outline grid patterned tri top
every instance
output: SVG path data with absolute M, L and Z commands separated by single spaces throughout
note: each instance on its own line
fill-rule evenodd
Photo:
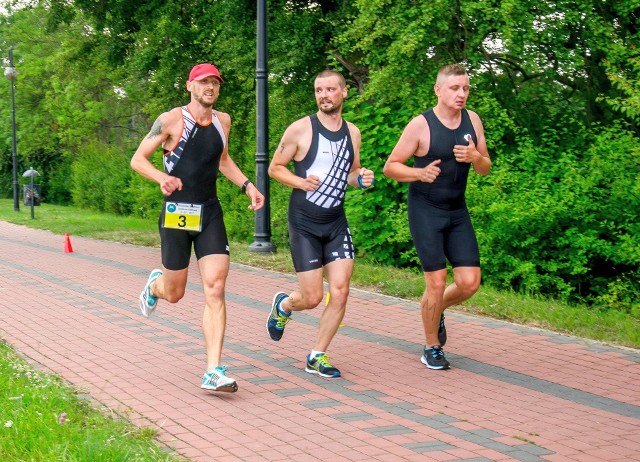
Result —
M 303 160 L 294 162 L 296 175 L 305 178 L 313 174 L 320 178 L 321 184 L 315 191 L 307 192 L 300 190 L 294 190 L 292 194 L 292 200 L 315 218 L 321 218 L 326 215 L 335 216 L 335 210 L 343 207 L 347 183 L 347 179 L 354 160 L 354 151 L 347 123 L 343 119 L 341 128 L 335 132 L 330 131 L 319 122 L 316 113 L 310 116 L 312 127 L 312 141 L 309 151 Z

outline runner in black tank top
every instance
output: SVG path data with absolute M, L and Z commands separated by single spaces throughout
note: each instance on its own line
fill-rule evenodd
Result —
M 465 192 L 470 164 L 457 162 L 453 153 L 453 146 L 458 145 L 468 145 L 466 135 L 471 135 L 473 142 L 477 144 L 477 137 L 466 108 L 461 111 L 461 122 L 459 126 L 452 130 L 444 126 L 437 117 L 432 108 L 422 114 L 429 126 L 430 140 L 429 150 L 425 156 L 414 156 L 414 168 L 422 168 L 437 159 L 442 160 L 438 167 L 442 170 L 434 183 L 418 182 L 410 183 L 409 188 L 413 194 L 422 195 L 427 203 L 434 207 L 446 210 L 455 210 L 465 207 Z
M 212 111 L 212 122 L 206 125 L 197 124 L 185 105 L 181 109 L 183 120 L 183 132 L 180 143 L 171 150 L 163 149 L 165 158 L 165 172 L 182 179 L 182 189 L 176 189 L 170 195 L 165 197 L 165 205 L 159 219 L 159 230 L 161 238 L 162 263 L 165 268 L 173 270 L 188 268 L 192 246 L 197 259 L 214 254 L 229 254 L 228 241 L 223 218 L 223 212 L 217 196 L 217 180 L 220 158 L 226 144 L 225 134 L 215 111 Z M 177 203 L 202 204 L 202 231 L 187 231 L 179 229 L 168 228 L 163 225 L 168 208 Z M 177 151 L 181 151 L 179 158 L 175 155 Z M 168 163 L 167 159 L 173 159 L 172 163 Z
M 156 309 L 159 298 L 175 304 L 185 295 L 192 246 L 195 251 L 203 286 L 205 305 L 202 325 L 207 356 L 207 367 L 201 381 L 201 388 L 216 391 L 235 392 L 238 388 L 236 381 L 226 375 L 227 367 L 220 364 L 226 321 L 226 310 L 224 290 L 229 268 L 229 250 L 222 209 L 217 196 L 217 183 L 218 171 L 239 187 L 251 200 L 250 210 L 257 210 L 264 205 L 264 197 L 238 168 L 228 154 L 227 139 L 231 123 L 230 116 L 212 109 L 219 95 L 222 79 L 216 67 L 206 62 L 192 67 L 186 86 L 191 95 L 189 104 L 161 114 L 156 120 L 150 132 L 141 142 L 131 161 L 132 168 L 146 178 L 158 183 L 165 199 L 159 222 L 161 241 L 162 269 L 153 269 L 139 297 L 139 308 L 146 318 Z M 164 171 L 157 169 L 149 160 L 161 145 L 164 152 Z
M 446 258 L 450 261 L 452 267 L 480 267 L 479 252 L 477 242 L 467 209 L 464 196 L 470 164 L 456 161 L 453 152 L 454 145 L 469 145 L 464 136 L 470 135 L 475 145 L 477 137 L 466 110 L 461 110 L 461 124 L 452 130 L 443 125 L 431 109 L 423 114 L 427 122 L 430 135 L 430 144 L 426 155 L 414 157 L 414 168 L 423 168 L 436 160 L 440 160 L 439 167 L 441 171 L 435 181 L 431 183 L 417 181 L 409 184 L 408 207 L 409 224 L 418 256 L 424 272 L 434 271 L 446 268 Z
M 165 172 L 182 179 L 183 186 L 181 190 L 177 190 L 165 198 L 165 201 L 172 201 L 198 203 L 204 203 L 217 198 L 217 188 L 216 183 L 221 155 L 226 145 L 225 134 L 217 116 L 216 111 L 212 111 L 212 122 L 204 126 L 197 123 L 189 112 L 185 105 L 181 109 L 185 128 L 191 124 L 191 129 L 185 144 L 181 143 L 171 151 L 163 148 L 165 159 L 171 157 L 172 152 L 180 147 L 181 151 L 179 160 L 169 167 L 165 161 Z
M 410 183 L 408 194 L 408 214 L 410 231 L 424 274 L 426 288 L 421 302 L 423 326 L 426 341 L 421 360 L 430 369 L 447 369 L 449 365 L 442 349 L 447 339 L 443 313 L 447 307 L 463 302 L 476 292 L 480 283 L 480 259 L 477 241 L 465 201 L 465 193 L 470 166 L 480 175 L 487 175 L 491 165 L 480 119 L 474 112 L 464 109 L 469 91 L 469 79 L 464 68 L 458 65 L 449 65 L 440 69 L 434 89 L 438 98 L 438 105 L 416 117 L 408 124 L 385 165 L 384 173 L 391 178 Z M 446 287 L 447 259 L 453 268 L 454 283 Z M 415 160 L 412 167 L 404 165 L 412 156 Z

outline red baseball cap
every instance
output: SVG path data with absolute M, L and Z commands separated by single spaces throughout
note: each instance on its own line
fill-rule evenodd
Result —
M 193 67 L 189 75 L 189 81 L 200 80 L 210 76 L 214 76 L 218 78 L 222 82 L 224 82 L 218 70 L 214 65 L 207 63 L 202 63 Z

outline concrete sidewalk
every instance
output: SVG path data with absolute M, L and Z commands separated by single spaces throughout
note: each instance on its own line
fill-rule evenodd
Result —
M 418 304 L 353 289 L 344 322 L 330 348 L 329 355 L 344 377 L 327 380 L 304 372 L 304 359 L 312 345 L 321 309 L 295 314 L 280 342 L 271 342 L 264 328 L 272 297 L 277 290 L 292 291 L 296 286 L 295 277 L 233 264 L 227 287 L 228 322 L 223 359 L 240 388 L 236 394 L 209 393 L 199 387 L 205 363 L 201 326 L 203 296 L 196 264 L 192 264 L 186 297 L 175 306 L 163 301 L 149 320 L 139 315 L 137 298 L 150 270 L 160 264 L 159 250 L 71 236 L 74 253 L 65 254 L 63 236 L 0 222 L 0 336 L 32 361 L 90 393 L 94 399 L 133 420 L 137 425 L 158 428 L 160 442 L 193 461 L 546 461 L 640 461 L 640 352 L 452 312 L 447 313 L 447 356 L 453 367 L 447 371 L 431 371 L 419 362 L 423 340 Z

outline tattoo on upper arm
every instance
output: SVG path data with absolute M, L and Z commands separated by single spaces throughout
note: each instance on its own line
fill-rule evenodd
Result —
M 148 139 L 153 138 L 160 135 L 162 131 L 162 124 L 160 120 L 160 118 L 157 118 L 147 136 Z
M 282 142 L 280 145 L 280 152 L 284 152 L 285 146 L 284 142 L 283 144 Z

